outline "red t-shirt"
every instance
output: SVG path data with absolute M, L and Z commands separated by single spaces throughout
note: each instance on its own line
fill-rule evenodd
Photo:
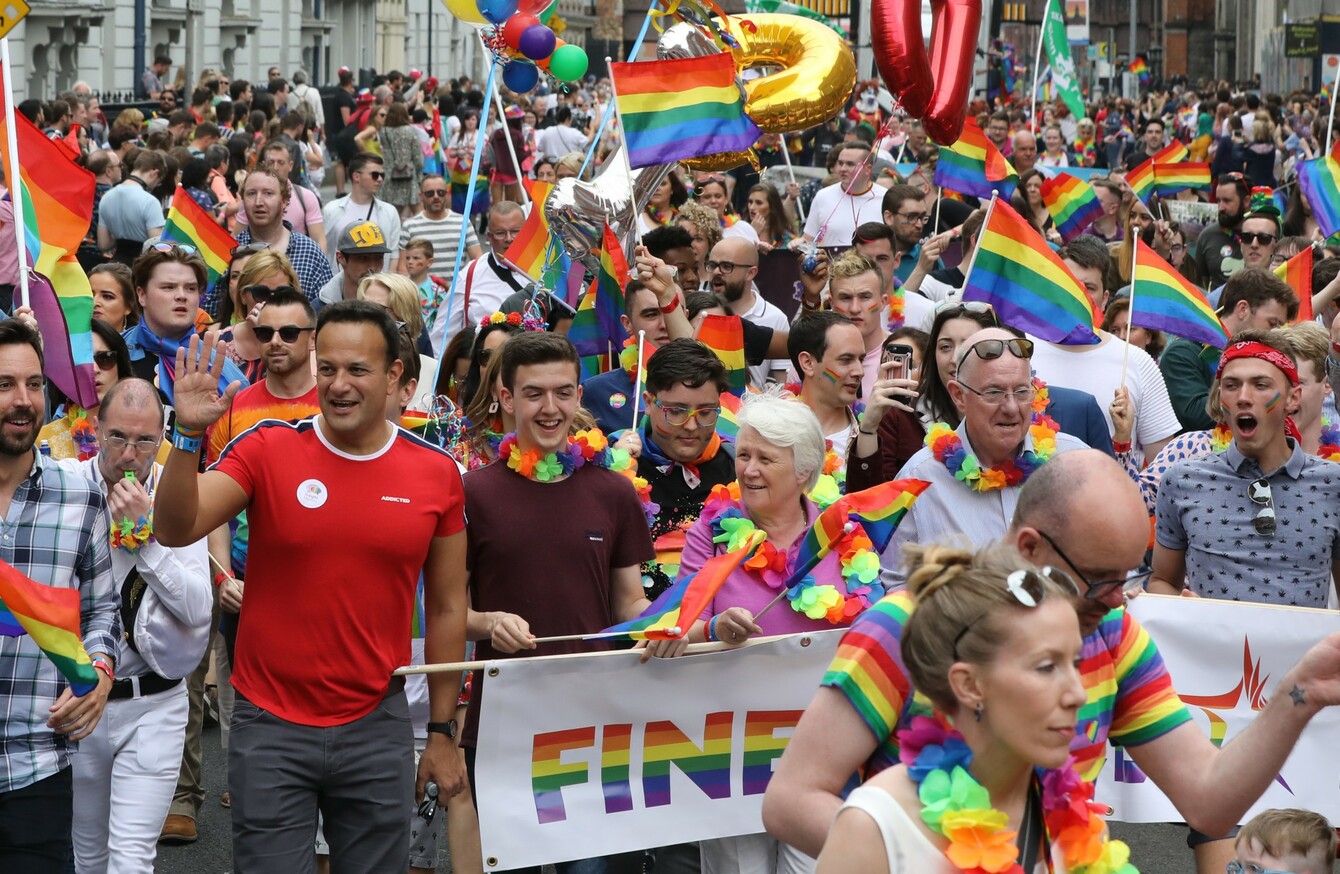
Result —
M 464 530 L 464 492 L 456 464 L 443 450 L 399 428 L 384 448 L 369 456 L 350 456 L 330 446 L 318 429 L 319 416 L 294 423 L 266 420 L 230 443 L 211 470 L 219 470 L 235 480 L 249 495 L 250 542 L 244 620 L 239 626 L 232 680 L 239 691 L 259 707 L 293 723 L 315 726 L 345 725 L 369 713 L 384 698 L 393 669 L 410 662 L 410 635 L 417 582 L 433 539 Z

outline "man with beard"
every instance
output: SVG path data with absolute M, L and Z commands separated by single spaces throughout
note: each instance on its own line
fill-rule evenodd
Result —
M 315 241 L 295 229 L 284 216 L 288 204 L 293 195 L 292 184 L 287 177 L 269 167 L 256 167 L 244 181 L 239 191 L 248 225 L 237 237 L 238 245 L 243 246 L 256 242 L 267 243 L 269 248 L 285 253 L 308 300 L 314 300 L 333 274 L 326 255 Z
M 890 187 L 884 194 L 882 200 L 882 219 L 893 233 L 893 240 L 898 260 L 894 273 L 899 282 L 906 282 L 915 270 L 921 255 L 922 238 L 930 216 L 923 191 L 917 187 L 903 184 Z M 932 269 L 939 269 L 938 260 Z
M 122 632 L 109 552 L 110 521 L 105 500 L 98 486 L 81 474 L 62 468 L 33 448 L 43 422 L 43 356 L 40 335 L 26 324 L 13 319 L 0 322 L 0 445 L 0 495 L 6 508 L 0 558 L 40 585 L 79 592 L 81 641 L 96 670 L 96 688 L 76 698 L 66 681 L 29 635 L 0 637 L 0 704 L 6 717 L 0 720 L 0 870 L 62 871 L 70 854 L 73 800 L 70 743 L 90 736 L 100 721 L 114 681 L 113 666 Z
M 631 341 L 620 354 L 620 367 L 590 378 L 583 383 L 583 406 L 595 417 L 597 424 L 607 435 L 636 426 L 632 419 L 634 393 L 638 390 L 637 370 L 641 365 L 637 356 L 638 331 L 645 331 L 645 346 L 654 352 L 669 341 L 663 313 L 655 295 L 640 280 L 630 280 L 625 287 L 625 312 L 620 318 L 623 326 L 630 336 Z
M 1218 223 L 1205 227 L 1198 238 L 1196 246 L 1196 257 L 1200 275 L 1210 288 L 1217 288 L 1225 283 L 1228 276 L 1242 265 L 1241 249 L 1235 241 L 1236 232 L 1240 226 L 1247 204 L 1248 187 L 1242 173 L 1229 173 L 1216 180 L 1215 196 L 1218 206 Z
M 879 221 L 881 192 L 872 184 L 870 146 L 859 141 L 842 144 L 835 167 L 838 181 L 818 191 L 811 204 L 804 230 L 804 239 L 824 248 L 845 248 L 850 246 L 855 229 L 865 221 Z
M 1143 133 L 1143 149 L 1134 149 L 1125 157 L 1125 169 L 1134 170 L 1141 164 L 1150 159 L 1165 146 L 1165 125 L 1161 119 L 1153 118 L 1146 123 Z M 1022 173 L 1022 169 L 1015 166 Z
M 758 272 L 758 251 L 755 245 L 741 238 L 724 238 L 714 246 L 705 264 L 712 290 L 728 313 L 777 332 L 786 332 L 790 326 L 782 310 L 763 298 L 754 286 L 753 281 Z M 759 365 L 749 367 L 750 382 L 761 389 L 770 377 L 779 380 L 783 379 L 787 366 L 786 360 L 770 359 Z
M 1273 266 L 1272 262 L 1280 237 L 1281 228 L 1279 213 L 1273 204 L 1263 204 L 1246 212 L 1242 219 L 1238 232 L 1232 241 L 1240 248 L 1241 264 L 1232 276 L 1245 269 L 1255 268 L 1269 272 Z M 1222 310 L 1221 301 L 1225 288 L 1222 284 L 1207 295 L 1210 302 L 1217 310 Z
M 860 329 L 845 316 L 837 312 L 804 313 L 794 324 L 788 338 L 788 349 L 794 370 L 801 378 L 800 400 L 813 410 L 832 449 L 845 461 L 847 449 L 858 421 L 851 407 L 858 399 L 862 384 L 865 349 Z

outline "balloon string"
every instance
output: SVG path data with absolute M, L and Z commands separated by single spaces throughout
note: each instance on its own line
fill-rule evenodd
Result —
M 875 144 L 867 153 L 866 157 L 858 167 L 854 176 L 859 176 L 860 172 L 866 168 L 867 164 L 873 165 L 875 149 L 883 138 L 887 137 L 891 131 L 891 119 L 883 124 L 876 135 Z M 827 217 L 821 225 L 814 241 L 816 245 L 822 245 L 822 240 L 828 229 L 829 224 L 843 201 L 839 198 Z M 874 181 L 872 176 L 870 181 L 873 188 Z M 849 190 L 843 193 L 850 194 Z
M 593 158 L 614 114 L 613 107 L 609 106 L 603 114 L 601 123 L 597 132 L 588 147 L 586 155 L 577 178 L 583 178 L 590 167 Z M 652 24 L 656 3 L 649 3 L 648 10 L 638 35 L 631 47 L 628 56 L 628 61 L 632 62 L 636 58 Z M 678 0 L 672 0 L 677 6 Z

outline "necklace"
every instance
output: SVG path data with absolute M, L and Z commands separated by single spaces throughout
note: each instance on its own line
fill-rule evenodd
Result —
M 642 385 L 640 378 L 640 364 L 638 356 L 638 343 L 636 337 L 630 337 L 625 339 L 623 346 L 619 354 L 620 365 L 628 374 L 635 388 Z
M 673 205 L 662 208 L 649 205 L 646 210 L 649 220 L 656 226 L 666 226 L 673 223 L 679 211 Z
M 542 456 L 535 450 L 520 450 L 515 432 L 504 435 L 498 448 L 498 457 L 505 460 L 508 468 L 533 481 L 547 483 L 573 474 L 576 470 L 589 464 L 618 473 L 628 479 L 636 490 L 649 526 L 653 523 L 660 508 L 650 499 L 650 487 L 646 480 L 636 475 L 636 465 L 627 451 L 610 446 L 606 437 L 599 429 L 592 428 L 568 435 L 566 449 L 561 453 L 550 452 Z
M 1340 462 L 1340 425 L 1333 424 L 1330 419 L 1323 416 L 1321 422 L 1321 434 L 1317 456 L 1326 460 Z M 1227 425 L 1219 424 L 1210 432 L 1211 446 L 1211 451 L 1216 453 L 1224 451 L 1232 441 L 1232 431 Z
M 889 299 L 889 310 L 888 329 L 890 333 L 903 327 L 905 323 L 905 308 L 906 302 L 905 291 L 900 283 L 895 281 L 895 287 Z
M 1034 412 L 1029 430 L 1033 443 L 1033 449 L 1024 451 L 1015 458 L 997 467 L 982 468 L 976 456 L 965 451 L 961 439 L 947 423 L 938 422 L 931 425 L 924 442 L 936 458 L 959 480 L 970 486 L 974 491 L 985 492 L 1023 484 L 1038 467 L 1050 460 L 1056 450 L 1055 438 L 1060 426 L 1045 414 L 1047 395 L 1045 384 L 1034 377 L 1035 395 L 1032 406 Z
M 133 554 L 137 553 L 144 544 L 153 540 L 152 510 L 147 516 L 140 516 L 135 522 L 128 519 L 117 522 L 113 521 L 111 525 L 110 538 L 110 544 L 112 548 L 122 548 Z
M 1007 815 L 991 806 L 990 794 L 968 771 L 974 755 L 961 734 L 944 723 L 938 713 L 936 718 L 913 717 L 910 728 L 898 732 L 900 756 L 924 806 L 920 815 L 929 828 L 949 841 L 944 854 L 960 870 L 992 874 L 1022 874 L 1015 832 L 1008 829 Z M 1129 862 L 1130 850 L 1123 842 L 1108 838 L 1104 821 L 1098 811 L 1107 808 L 1093 802 L 1094 784 L 1084 781 L 1075 769 L 1073 756 L 1061 769 L 1035 769 L 1040 783 L 1045 832 L 1059 849 L 1069 874 L 1139 874 Z

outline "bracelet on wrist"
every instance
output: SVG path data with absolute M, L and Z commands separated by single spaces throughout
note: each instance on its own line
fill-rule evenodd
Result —
M 179 426 L 174 426 L 171 441 L 173 448 L 193 453 L 200 451 L 203 432 L 194 432 L 183 429 Z
M 681 299 L 679 294 L 675 294 L 669 304 L 660 307 L 661 312 L 664 314 L 668 314 L 673 312 L 681 306 Z
M 707 632 L 707 640 L 714 642 L 719 641 L 719 639 L 716 635 L 715 628 L 716 623 L 719 618 L 719 615 L 714 615 L 708 623 Z
M 1117 441 L 1113 440 L 1113 447 L 1114 453 L 1121 453 L 1130 452 L 1132 449 L 1132 441 Z
M 858 433 L 869 436 L 876 436 L 878 432 L 874 431 L 869 431 L 858 427 Z

